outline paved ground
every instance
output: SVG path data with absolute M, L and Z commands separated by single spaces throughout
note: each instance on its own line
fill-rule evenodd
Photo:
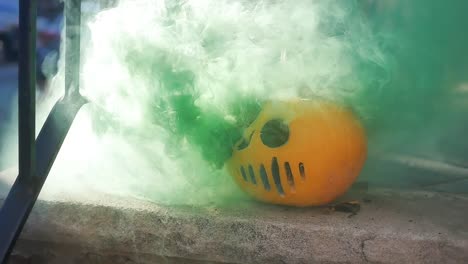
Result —
M 351 192 L 342 200 L 349 201 L 360 201 L 360 211 L 355 215 L 323 208 L 290 208 L 260 204 L 242 200 L 224 207 L 164 206 L 143 201 L 91 194 L 76 201 L 39 201 L 27 223 L 14 252 L 15 263 L 194 263 L 186 259 L 194 259 L 202 263 L 222 262 L 227 263 L 468 263 L 468 227 L 466 205 L 468 201 L 466 196 L 425 192 L 406 192 L 375 189 L 362 192 Z M 185 259 L 179 262 L 159 257 L 166 256 Z

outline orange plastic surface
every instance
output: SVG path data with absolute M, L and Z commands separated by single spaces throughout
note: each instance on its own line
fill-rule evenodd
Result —
M 365 162 L 367 154 L 367 146 L 365 133 L 359 121 L 351 111 L 331 102 L 303 100 L 282 102 L 274 102 L 266 104 L 256 120 L 246 129 L 243 140 L 236 144 L 232 157 L 226 164 L 227 169 L 241 188 L 256 199 L 269 203 L 296 206 L 310 206 L 327 204 L 345 193 L 357 178 Z M 263 126 L 272 119 L 282 120 L 289 130 L 289 136 L 287 142 L 278 147 L 268 147 L 262 141 L 261 135 Z

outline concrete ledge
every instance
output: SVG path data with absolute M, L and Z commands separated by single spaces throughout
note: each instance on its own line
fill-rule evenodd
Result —
M 289 208 L 266 205 L 253 202 L 245 202 L 222 208 L 211 207 L 203 208 L 184 206 L 163 206 L 144 201 L 132 200 L 115 197 L 95 197 L 79 203 L 44 201 L 38 202 L 21 236 L 14 259 L 43 260 L 47 263 L 204 263 L 218 262 L 239 263 L 456 263 L 468 263 L 468 198 L 463 196 L 422 192 L 401 192 L 381 189 L 350 193 L 342 200 L 361 200 L 361 211 L 351 218 L 347 213 L 331 212 L 325 208 Z

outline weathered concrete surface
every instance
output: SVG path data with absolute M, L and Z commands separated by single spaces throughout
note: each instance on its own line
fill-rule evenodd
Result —
M 61 264 L 74 263 L 79 264 L 86 263 L 97 264 L 106 263 L 119 264 L 142 263 L 186 264 L 217 264 L 218 262 L 188 259 L 173 257 L 165 257 L 152 254 L 147 254 L 129 255 L 124 253 L 108 251 L 106 252 L 98 252 L 94 249 L 78 247 L 76 245 L 58 244 L 50 243 L 39 241 L 21 240 L 16 247 L 14 255 L 9 259 L 9 263 L 14 264 Z
M 246 202 L 222 208 L 213 207 L 163 206 L 147 202 L 115 197 L 83 197 L 80 203 L 49 201 L 39 201 L 25 227 L 15 254 L 17 259 L 41 260 L 49 263 L 94 263 L 188 263 L 188 259 L 201 261 L 239 263 L 459 263 L 468 263 L 468 198 L 463 196 L 422 192 L 399 192 L 381 189 L 350 193 L 342 200 L 360 200 L 362 207 L 357 215 L 350 218 L 348 213 L 331 212 L 324 208 L 289 208 Z M 173 258 L 162 258 L 158 256 L 165 256 Z

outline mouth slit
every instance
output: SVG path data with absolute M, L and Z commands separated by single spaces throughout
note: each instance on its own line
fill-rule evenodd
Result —
M 256 182 L 255 175 L 252 165 L 249 164 L 249 172 L 251 180 L 251 181 L 254 185 L 258 184 Z
M 305 174 L 305 168 L 303 163 L 301 163 L 303 162 L 299 163 L 299 168 L 300 174 L 302 179 L 305 180 L 306 175 Z
M 244 181 L 248 182 L 248 181 L 245 170 L 243 166 L 240 167 L 241 174 L 244 180 Z
M 287 178 L 289 185 L 294 188 L 295 185 L 293 175 L 290 164 L 288 163 L 290 162 L 285 162 L 284 164 Z
M 260 175 L 264 188 L 268 191 L 270 191 L 271 187 L 269 182 L 268 179 L 267 173 L 264 165 L 262 164 L 261 163 L 260 171 Z
M 281 196 L 284 196 L 284 191 L 282 186 L 281 183 L 280 175 L 279 166 L 278 162 L 277 157 L 273 157 L 272 162 L 271 168 L 272 172 L 273 179 L 278 192 Z

